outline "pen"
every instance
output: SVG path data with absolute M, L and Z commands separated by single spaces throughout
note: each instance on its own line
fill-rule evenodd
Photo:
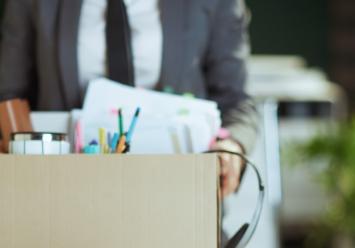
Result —
M 138 107 L 136 110 L 136 111 L 133 117 L 127 134 L 126 141 L 128 143 L 130 143 L 132 138 L 133 132 L 137 122 L 138 117 L 140 112 L 140 108 Z
M 119 138 L 119 134 L 116 132 L 115 132 L 112 139 L 111 146 L 111 151 L 114 152 L 115 152 L 118 144 Z
M 124 134 L 123 119 L 122 110 L 121 107 L 118 111 L 118 115 L 119 131 L 119 135 L 121 138 Z
M 117 147 L 117 153 L 123 153 L 125 151 L 126 147 L 126 136 L 125 135 L 121 136 L 121 137 L 119 141 L 119 143 Z

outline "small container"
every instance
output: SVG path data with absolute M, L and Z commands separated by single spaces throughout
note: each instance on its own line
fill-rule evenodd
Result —
M 61 155 L 70 153 L 70 145 L 66 134 L 62 133 L 38 132 L 17 132 L 11 134 L 11 140 L 9 144 L 9 153 L 13 154 L 30 155 Z

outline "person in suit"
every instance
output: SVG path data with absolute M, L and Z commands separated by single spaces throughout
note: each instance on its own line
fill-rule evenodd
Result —
M 245 152 L 250 152 L 257 130 L 257 116 L 254 104 L 244 91 L 244 87 L 247 75 L 245 61 L 249 51 L 247 29 L 248 17 L 245 5 L 243 0 L 88 0 L 7 0 L 6 5 L 2 33 L 0 64 L 0 101 L 15 98 L 25 98 L 30 100 L 32 110 L 70 110 L 74 108 L 80 108 L 87 85 L 90 80 L 100 77 L 107 77 L 118 82 L 133 86 L 159 90 L 168 87 L 178 94 L 188 92 L 192 93 L 197 97 L 210 99 L 216 101 L 222 113 L 223 125 L 230 133 L 226 139 L 218 141 L 213 147 Z M 239 176 L 242 164 L 241 160 L 233 161 L 231 157 L 225 155 L 222 159 L 222 194 L 225 196 L 235 191 L 239 183 Z

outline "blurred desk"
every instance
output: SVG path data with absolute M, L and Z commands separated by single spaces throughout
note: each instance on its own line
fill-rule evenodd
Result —
M 279 126 L 276 137 L 280 139 L 281 148 L 286 150 L 288 145 L 296 141 L 300 142 L 304 142 L 315 134 L 331 120 L 345 118 L 347 114 L 347 108 L 346 95 L 340 86 L 329 81 L 325 73 L 320 70 L 306 67 L 306 62 L 301 58 L 297 56 L 253 56 L 248 65 L 250 73 L 249 82 L 247 88 L 248 93 L 259 100 L 271 99 L 279 106 L 281 111 L 273 118 L 279 122 Z M 284 195 L 281 212 L 282 224 L 307 223 L 311 220 L 320 216 L 327 202 L 327 198 L 313 178 L 311 170 L 305 166 L 291 166 L 287 164 L 282 166 L 282 186 Z M 265 136 L 271 135 L 266 140 L 275 138 L 268 128 Z M 266 156 L 272 155 L 272 151 L 267 151 Z M 266 170 L 274 174 L 276 170 Z M 265 149 L 269 149 L 268 145 Z M 273 179 L 269 182 L 273 183 Z
M 278 102 L 303 102 L 308 101 L 329 102 L 338 104 L 342 104 L 342 109 L 347 105 L 343 103 L 345 94 L 340 86 L 329 81 L 326 74 L 319 69 L 307 68 L 305 62 L 299 56 L 252 56 L 249 61 L 248 66 L 249 74 L 249 78 L 247 86 L 247 92 L 252 96 L 258 99 L 272 99 Z

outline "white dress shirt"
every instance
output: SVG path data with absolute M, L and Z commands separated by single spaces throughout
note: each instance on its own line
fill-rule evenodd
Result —
M 132 37 L 133 66 L 134 66 L 135 85 L 139 87 L 149 88 L 153 88 L 158 82 L 160 76 L 162 59 L 163 41 L 162 28 L 158 4 L 158 0 L 124 0 L 127 10 Z M 78 63 L 80 86 L 84 92 L 89 81 L 101 77 L 107 76 L 106 39 L 106 17 L 107 1 L 103 0 L 84 0 L 82 7 L 79 26 L 78 47 Z

